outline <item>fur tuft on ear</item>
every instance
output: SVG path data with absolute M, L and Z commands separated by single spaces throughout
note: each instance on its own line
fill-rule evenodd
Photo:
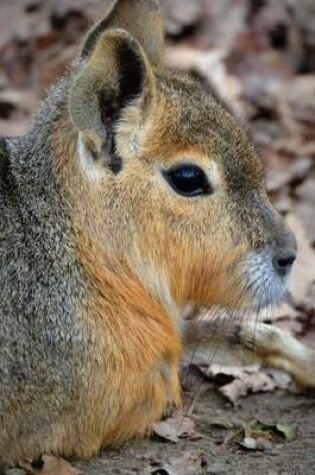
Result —
M 87 141 L 92 142 L 95 150 L 99 152 L 104 145 L 111 143 L 115 125 L 124 107 L 135 101 L 143 115 L 154 94 L 154 76 L 150 65 L 143 50 L 137 41 L 124 30 L 117 29 L 105 31 L 98 39 L 92 53 L 75 82 L 70 93 L 70 115 L 75 126 L 80 130 Z
M 162 61 L 164 50 L 164 35 L 162 19 L 160 12 L 158 0 L 111 0 L 104 13 L 104 17 L 89 33 L 85 41 L 82 51 L 82 57 L 85 58 L 91 54 L 100 36 L 105 30 L 118 28 L 129 32 L 130 35 L 138 41 L 144 50 L 152 66 L 159 66 Z

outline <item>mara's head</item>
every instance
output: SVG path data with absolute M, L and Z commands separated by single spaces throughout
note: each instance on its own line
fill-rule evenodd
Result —
M 113 0 L 105 18 L 87 36 L 82 52 L 82 61 L 74 76 L 69 98 L 69 112 L 75 132 L 77 170 L 87 191 L 76 198 L 85 210 L 85 226 L 89 221 L 91 238 L 97 234 L 105 250 L 130 269 L 154 297 L 167 303 L 181 306 L 188 303 L 206 306 L 214 304 L 233 306 L 265 306 L 280 300 L 285 292 L 288 275 L 296 255 L 295 239 L 271 205 L 265 192 L 262 167 L 254 149 L 234 118 L 193 80 L 187 76 L 165 70 L 162 65 L 163 47 L 162 26 L 156 1 L 151 0 Z

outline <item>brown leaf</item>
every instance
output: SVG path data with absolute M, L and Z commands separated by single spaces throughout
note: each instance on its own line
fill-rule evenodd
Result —
M 178 443 L 180 438 L 189 438 L 195 440 L 202 438 L 202 437 L 195 429 L 195 425 L 194 421 L 190 417 L 184 416 L 180 414 L 175 415 L 162 421 L 157 422 L 153 426 L 154 434 L 163 439 L 174 443 Z
M 305 304 L 312 285 L 315 281 L 315 253 L 305 235 L 305 231 L 303 226 L 295 216 L 289 215 L 287 218 L 287 222 L 293 231 L 297 239 L 299 252 L 297 260 L 293 268 L 290 283 L 290 294 L 293 302 L 296 306 L 301 307 Z
M 162 472 L 168 475 L 201 475 L 204 471 L 204 467 L 208 465 L 207 456 L 203 452 L 197 451 L 185 452 L 181 457 L 175 457 L 171 458 L 169 463 L 166 463 L 156 470 L 152 472 L 152 475 L 162 473 Z
M 275 92 L 275 97 L 279 102 L 279 111 L 281 115 L 281 120 L 289 133 L 303 132 L 313 139 L 315 138 L 314 128 L 315 122 L 315 74 L 311 75 L 301 75 L 292 79 L 288 82 L 283 84 L 281 88 Z
M 271 153 L 268 159 L 270 166 L 266 173 L 266 187 L 269 192 L 273 192 L 281 190 L 285 186 L 291 182 L 294 178 L 294 172 L 290 166 L 290 160 L 286 159 L 277 153 Z
M 228 51 L 221 49 L 217 49 L 209 51 L 201 51 L 198 49 L 186 46 L 168 47 L 166 53 L 166 65 L 172 67 L 195 72 L 207 82 L 207 89 L 221 100 L 229 105 L 234 113 L 239 114 L 243 114 L 243 109 L 240 101 L 241 87 L 239 81 L 235 76 L 229 75 L 226 66 L 225 61 Z
M 231 377 L 232 381 L 220 387 L 219 391 L 231 402 L 235 405 L 241 397 L 245 397 L 248 393 L 267 392 L 272 392 L 277 388 L 277 384 L 275 380 L 265 372 L 260 369 L 259 365 L 253 365 L 245 367 L 216 365 L 211 365 L 208 371 L 208 376 L 216 378 L 222 381 L 222 376 Z
M 203 2 L 202 0 L 196 0 L 193 2 L 190 0 L 172 0 L 171 2 L 168 0 L 161 0 L 161 5 L 163 13 L 165 20 L 165 27 L 168 34 L 173 35 L 177 35 L 181 33 L 183 29 L 196 24 L 200 21 L 204 13 Z
M 291 385 L 291 379 L 289 375 L 285 373 L 281 370 L 273 368 L 267 368 L 266 370 L 266 374 L 268 374 L 272 379 L 275 383 L 277 388 L 284 390 L 287 390 Z
M 252 365 L 244 367 L 242 366 L 231 366 L 216 364 L 211 364 L 207 373 L 208 376 L 216 378 L 222 375 L 228 376 L 233 379 L 238 378 L 242 378 L 244 375 L 244 373 L 249 374 L 253 374 L 259 371 L 259 365 Z
M 305 228 L 307 236 L 310 240 L 311 244 L 315 244 L 315 178 L 308 178 L 305 182 L 296 189 L 296 194 L 300 202 L 295 206 L 295 212 Z
M 68 462 L 62 458 L 58 456 L 52 456 L 44 455 L 42 458 L 43 466 L 39 460 L 38 466 L 31 462 L 20 462 L 19 464 L 21 468 L 23 468 L 28 475 L 82 475 L 84 473 L 71 466 Z
M 236 379 L 232 382 L 220 388 L 220 392 L 230 401 L 234 404 L 236 404 L 240 398 L 245 396 L 249 393 L 264 392 L 270 392 L 275 391 L 276 385 L 269 376 L 262 372 L 258 372 L 257 374 L 247 375 L 245 373 L 241 379 Z

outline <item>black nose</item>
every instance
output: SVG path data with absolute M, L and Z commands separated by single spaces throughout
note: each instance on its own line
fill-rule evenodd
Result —
M 297 255 L 295 251 L 279 251 L 273 258 L 273 264 L 275 269 L 279 275 L 284 276 L 288 275 L 294 262 L 296 259 Z

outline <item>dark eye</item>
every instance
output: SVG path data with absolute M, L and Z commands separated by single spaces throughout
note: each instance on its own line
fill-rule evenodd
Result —
M 203 170 L 198 167 L 194 165 L 182 165 L 163 172 L 164 176 L 172 188 L 178 193 L 184 196 L 192 197 L 204 194 L 208 194 L 212 191 L 207 178 Z

